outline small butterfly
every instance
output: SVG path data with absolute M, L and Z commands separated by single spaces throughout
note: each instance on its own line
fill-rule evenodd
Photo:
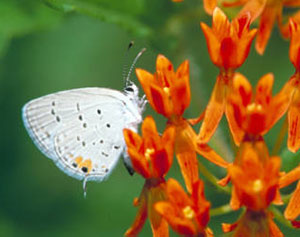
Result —
M 136 57 L 127 76 L 127 85 L 123 92 L 111 89 L 103 88 L 82 88 L 63 91 L 47 95 L 33 100 L 24 105 L 22 112 L 24 124 L 29 134 L 36 146 L 64 172 L 70 176 L 84 181 L 84 190 L 87 181 L 91 180 L 100 182 L 108 177 L 116 165 L 122 153 L 123 154 L 124 162 L 129 171 L 132 171 L 132 165 L 126 151 L 126 147 L 123 135 L 123 129 L 127 128 L 137 131 L 137 126 L 142 120 L 142 115 L 146 102 L 145 97 L 139 98 L 138 93 L 138 88 L 134 83 L 129 81 L 129 77 L 133 67 L 138 58 L 143 53 L 143 49 Z

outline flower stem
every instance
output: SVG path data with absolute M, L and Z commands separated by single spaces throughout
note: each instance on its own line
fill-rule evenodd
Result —
M 284 195 L 281 195 L 282 200 L 286 205 L 288 203 L 292 195 L 292 193 Z
M 230 206 L 231 205 L 227 204 L 222 206 L 221 206 L 210 210 L 210 216 L 217 216 L 225 214 L 233 211 Z
M 271 205 L 270 209 L 274 215 L 275 219 L 279 221 L 280 223 L 289 228 L 293 228 L 293 227 L 289 221 L 284 218 L 281 212 L 282 211 L 279 211 L 276 207 L 272 206 Z
M 286 117 L 281 127 L 280 132 L 279 132 L 274 146 L 271 153 L 273 155 L 277 155 L 279 152 L 285 136 L 286 134 L 287 129 L 288 125 L 288 122 L 287 117 Z
M 198 162 L 198 165 L 200 173 L 212 184 L 220 191 L 224 192 L 228 194 L 231 194 L 231 190 L 228 186 L 224 187 L 222 187 L 217 183 L 218 181 L 218 179 L 211 173 L 210 172 L 201 162 Z

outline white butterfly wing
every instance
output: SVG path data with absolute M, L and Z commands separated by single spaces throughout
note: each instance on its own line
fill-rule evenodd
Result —
M 84 179 L 89 180 L 101 181 L 108 176 L 116 164 L 125 147 L 125 143 L 123 137 L 123 129 L 126 128 L 136 129 L 137 124 L 141 122 L 141 116 L 138 104 L 131 100 L 121 92 L 114 90 L 102 88 L 82 88 L 51 94 L 28 102 L 23 108 L 23 118 L 25 126 L 29 134 L 36 145 L 45 155 L 53 160 L 59 168 L 69 175 L 80 180 Z

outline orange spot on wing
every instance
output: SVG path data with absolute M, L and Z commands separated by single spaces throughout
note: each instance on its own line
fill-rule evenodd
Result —
M 87 168 L 87 172 L 85 173 L 89 173 L 90 172 L 92 167 L 92 163 L 91 159 L 87 159 L 85 160 L 79 164 L 79 168 L 86 167 Z
M 85 159 L 84 161 L 83 157 L 80 156 L 75 159 L 76 164 L 77 162 L 78 168 L 83 168 L 84 166 L 87 170 L 86 173 L 89 173 L 91 171 L 92 167 L 92 163 L 91 159 Z
M 80 156 L 76 158 L 75 161 L 77 164 L 78 165 L 80 165 L 81 161 L 82 163 L 83 158 Z

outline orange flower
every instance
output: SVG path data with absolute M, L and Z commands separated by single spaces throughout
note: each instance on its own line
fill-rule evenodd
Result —
M 203 0 L 204 9 L 206 12 L 207 13 L 211 15 L 212 15 L 214 9 L 216 8 L 217 4 L 217 0 Z
M 155 208 L 158 213 L 162 215 L 176 232 L 182 235 L 187 236 L 213 236 L 209 229 L 207 229 L 207 225 L 209 220 L 209 215 L 210 203 L 205 199 L 204 194 L 204 189 L 203 182 L 199 180 L 193 184 L 193 187 L 191 197 L 186 194 L 183 189 L 177 181 L 173 179 L 169 179 L 167 182 L 166 194 L 167 192 L 168 201 L 162 201 L 155 204 Z
M 291 103 L 288 112 L 288 147 L 290 151 L 295 152 L 300 148 L 300 125 L 299 127 L 300 119 L 300 106 L 299 108 L 300 102 L 300 42 L 299 44 L 300 36 L 300 25 L 291 19 L 290 21 L 290 25 L 291 39 L 289 53 L 290 60 L 293 64 L 296 70 L 295 74 L 291 77 L 289 81 L 287 82 L 281 92 L 291 99 Z
M 299 126 L 300 118 L 300 86 L 299 81 L 300 83 L 300 74 L 296 73 L 286 84 L 285 88 L 282 90 L 285 90 L 285 94 L 290 98 L 291 98 L 291 102 L 289 107 L 288 110 L 288 142 L 287 147 L 288 145 L 289 150 L 295 153 L 300 147 L 300 124 Z
M 291 37 L 290 41 L 289 56 L 290 60 L 293 64 L 297 72 L 300 71 L 300 24 L 295 22 L 293 19 L 290 19 L 289 24 L 290 33 Z
M 300 222 L 295 220 L 300 214 L 300 182 L 299 180 L 295 190 L 294 191 L 290 200 L 284 213 L 285 218 L 292 221 L 292 223 L 296 228 L 300 228 Z M 281 188 L 285 187 L 294 182 L 300 179 L 300 166 L 298 166 L 286 174 L 281 177 L 279 183 Z
M 170 126 L 165 130 L 162 136 L 159 136 L 156 127 L 155 123 L 152 117 L 147 117 L 142 124 L 142 137 L 128 129 L 124 129 L 124 137 L 126 142 L 129 155 L 134 169 L 146 179 L 145 184 L 138 200 L 135 201 L 135 206 L 139 206 L 139 210 L 134 222 L 129 230 L 128 229 L 125 235 L 128 236 L 134 236 L 138 234 L 142 228 L 146 220 L 147 216 L 149 217 L 154 237 L 155 236 L 168 236 L 168 226 L 166 222 L 154 209 L 153 205 L 154 203 L 165 199 L 165 182 L 164 177 L 171 166 L 173 157 L 173 149 L 175 133 L 174 127 Z
M 261 237 L 265 236 L 274 237 L 283 237 L 282 233 L 273 220 L 273 214 L 270 212 L 266 210 L 258 211 L 254 211 L 247 209 L 247 210 L 243 215 L 236 223 L 230 224 L 222 224 L 222 228 L 225 233 L 227 233 L 233 231 L 233 236 L 238 237 L 242 236 L 245 237 L 251 237 L 256 236 Z
M 260 16 L 260 20 L 258 32 L 255 46 L 258 53 L 263 54 L 271 34 L 272 29 L 275 22 L 277 20 L 282 33 L 284 37 L 289 37 L 288 26 L 282 23 L 282 15 L 283 7 L 300 7 L 300 2 L 296 0 L 247 0 L 249 1 L 241 0 L 237 0 L 233 2 L 223 2 L 224 7 L 239 6 L 244 5 L 238 16 L 238 17 L 242 15 L 246 12 L 250 12 L 251 16 L 251 22 Z M 293 16 L 298 19 L 300 18 L 299 11 Z
M 134 170 L 140 174 L 146 179 L 151 178 L 159 178 L 164 176 L 168 171 L 171 166 L 173 158 L 173 148 L 175 135 L 175 131 L 174 127 L 170 126 L 166 129 L 161 137 L 159 135 L 157 131 L 155 123 L 152 117 L 146 117 L 142 125 L 142 137 L 132 131 L 128 129 L 124 129 L 124 135 L 127 146 L 128 151 Z
M 156 72 L 154 75 L 142 69 L 136 69 L 137 76 L 144 90 L 150 104 L 154 110 L 168 118 L 168 126 L 174 126 L 176 130 L 175 147 L 175 153 L 183 175 L 188 191 L 191 192 L 193 183 L 198 180 L 198 162 L 196 152 L 211 161 L 223 167 L 227 167 L 227 162 L 225 161 L 212 150 L 208 145 L 205 144 L 197 145 L 197 136 L 190 125 L 182 116 L 185 110 L 188 106 L 190 102 L 189 67 L 188 61 L 183 62 L 175 73 L 172 64 L 165 56 L 158 55 L 156 63 Z
M 217 66 L 226 70 L 231 69 L 235 69 L 239 67 L 243 64 L 249 53 L 250 47 L 253 39 L 256 33 L 255 29 L 249 31 L 250 19 L 250 14 L 245 14 L 240 17 L 235 19 L 231 24 L 225 14 L 218 8 L 215 8 L 213 12 L 213 19 L 212 28 L 208 27 L 206 24 L 201 22 L 200 24 L 205 36 L 210 57 L 213 63 Z
M 136 73 L 145 93 L 150 104 L 155 111 L 170 119 L 174 117 L 182 116 L 185 109 L 189 106 L 190 102 L 190 96 L 189 73 L 189 65 L 188 61 L 184 61 L 179 67 L 176 72 L 174 72 L 172 63 L 168 59 L 162 55 L 158 55 L 156 63 L 156 72 L 154 75 L 142 69 L 136 69 Z
M 274 79 L 272 74 L 267 74 L 260 79 L 256 87 L 255 94 L 253 96 L 252 87 L 246 78 L 240 74 L 234 78 L 233 83 L 232 90 L 228 99 L 226 114 L 228 121 L 235 143 L 239 145 L 246 133 L 249 136 L 259 136 L 263 135 L 270 130 L 273 125 L 284 115 L 289 105 L 289 97 L 284 94 L 286 93 L 280 93 L 272 98 L 272 88 Z
M 218 77 L 209 102 L 206 108 L 202 125 L 199 134 L 199 142 L 204 143 L 208 142 L 215 131 L 221 119 L 226 108 L 226 104 L 228 92 L 230 92 L 232 81 L 236 75 L 233 71 L 243 64 L 248 55 L 252 41 L 256 33 L 255 29 L 249 31 L 250 19 L 249 14 L 245 14 L 230 23 L 227 17 L 219 8 L 214 8 L 212 28 L 203 23 L 200 23 L 206 39 L 209 52 L 212 62 L 220 68 L 220 73 Z M 197 120 L 190 120 L 193 124 L 197 122 Z
M 268 149 L 261 137 L 259 140 L 255 141 L 251 140 L 247 142 L 245 141 L 241 144 L 236 158 L 233 164 L 228 167 L 228 175 L 226 178 L 227 183 L 231 179 L 233 185 L 230 206 L 235 210 L 239 208 L 243 205 L 246 207 L 246 211 L 240 219 L 236 223 L 230 224 L 223 224 L 222 227 L 224 232 L 229 232 L 234 231 L 233 236 L 241 236 L 245 237 L 260 236 L 271 236 L 276 237 L 283 236 L 279 229 L 273 221 L 273 215 L 267 209 L 271 203 L 278 204 L 282 204 L 282 203 L 279 191 L 280 165 L 280 157 L 269 157 Z
M 254 148 L 253 144 L 247 142 L 242 146 L 240 156 L 236 162 L 228 167 L 228 172 L 231 178 L 233 185 L 233 199 L 231 202 L 233 209 L 236 209 L 243 205 L 249 209 L 255 211 L 260 211 L 265 209 L 275 200 L 276 202 L 279 187 L 280 165 L 280 157 L 273 157 L 269 158 L 265 151 L 264 145 L 259 143 Z

